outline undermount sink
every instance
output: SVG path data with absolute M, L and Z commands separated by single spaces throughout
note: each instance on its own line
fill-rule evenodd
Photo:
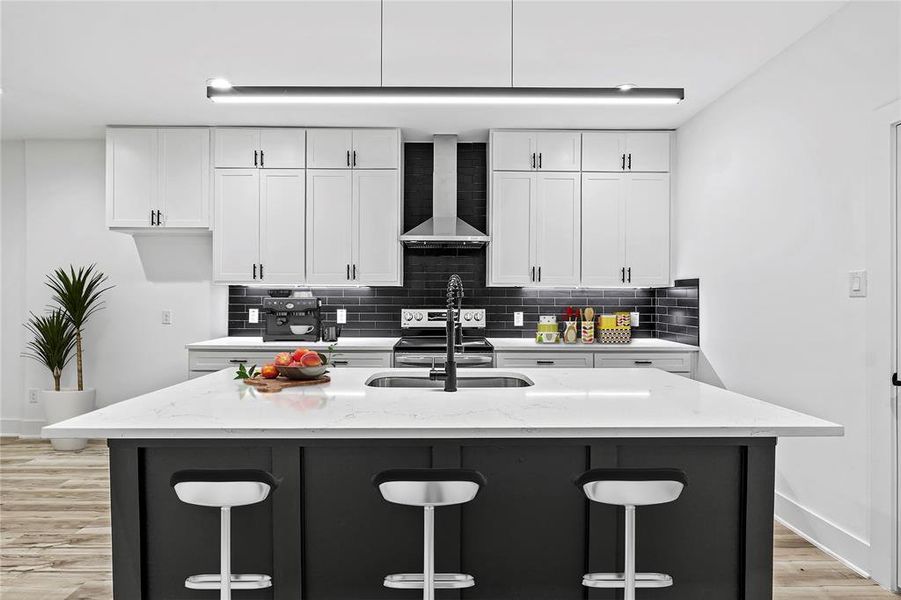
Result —
M 534 382 L 523 375 L 512 373 L 506 373 L 482 376 L 474 375 L 457 375 L 457 388 L 513 388 L 534 386 Z M 433 380 L 426 375 L 375 374 L 366 381 L 366 385 L 370 387 L 393 388 L 434 388 L 439 389 L 444 387 L 444 380 Z

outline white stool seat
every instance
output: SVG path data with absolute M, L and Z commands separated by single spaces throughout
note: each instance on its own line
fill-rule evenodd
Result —
M 451 573 L 435 573 L 433 579 L 434 589 L 459 589 L 472 587 L 476 584 L 472 575 Z M 424 577 L 422 573 L 407 573 L 405 574 L 394 574 L 386 576 L 384 580 L 384 586 L 389 588 L 400 589 L 423 589 L 424 585 Z
M 582 584 L 587 587 L 604 588 L 613 588 L 622 589 L 625 587 L 626 575 L 623 573 L 590 573 L 583 576 Z M 671 576 L 665 574 L 655 573 L 635 573 L 635 588 L 658 588 L 669 587 L 673 585 L 673 580 Z

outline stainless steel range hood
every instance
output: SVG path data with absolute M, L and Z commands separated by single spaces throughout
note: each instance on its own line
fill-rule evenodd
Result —
M 423 248 L 478 248 L 484 246 L 491 238 L 457 217 L 457 135 L 435 135 L 433 139 L 434 143 L 433 184 L 433 216 L 429 219 L 402 235 L 399 239 L 406 247 Z

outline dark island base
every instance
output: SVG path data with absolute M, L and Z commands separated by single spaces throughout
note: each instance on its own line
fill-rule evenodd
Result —
M 436 567 L 438 571 L 474 574 L 476 587 L 461 591 L 439 591 L 439 598 L 556 600 L 622 598 L 621 591 L 586 589 L 580 584 L 583 572 L 622 570 L 623 510 L 588 502 L 572 481 L 583 470 L 598 467 L 676 467 L 686 471 L 690 484 L 677 502 L 637 510 L 637 569 L 672 574 L 674 587 L 643 592 L 658 600 L 770 600 L 772 596 L 772 533 L 775 439 L 694 439 L 308 440 L 110 440 L 114 596 L 116 600 L 211 599 L 216 592 L 187 590 L 182 585 L 187 575 L 218 572 L 218 510 L 181 504 L 168 484 L 173 471 L 190 468 L 264 468 L 284 480 L 267 502 L 233 510 L 233 567 L 236 572 L 272 574 L 274 584 L 269 590 L 233 592 L 236 599 L 317 600 L 418 598 L 422 592 L 382 588 L 385 574 L 422 571 L 422 509 L 386 503 L 369 480 L 379 470 L 400 467 L 461 467 L 477 469 L 487 476 L 488 484 L 470 504 L 436 509 Z

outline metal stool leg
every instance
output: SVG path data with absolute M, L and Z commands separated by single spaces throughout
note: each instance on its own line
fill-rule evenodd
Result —
M 231 600 L 231 576 L 230 553 L 231 548 L 230 533 L 230 507 L 222 507 L 220 514 L 220 600 Z
M 424 506 L 424 549 L 423 553 L 424 557 L 423 586 L 423 600 L 434 600 L 435 594 L 434 549 L 434 506 Z
M 635 600 L 636 581 L 635 546 L 635 506 L 627 506 L 625 508 L 625 544 L 624 553 L 625 557 L 624 574 L 625 575 L 624 600 Z

